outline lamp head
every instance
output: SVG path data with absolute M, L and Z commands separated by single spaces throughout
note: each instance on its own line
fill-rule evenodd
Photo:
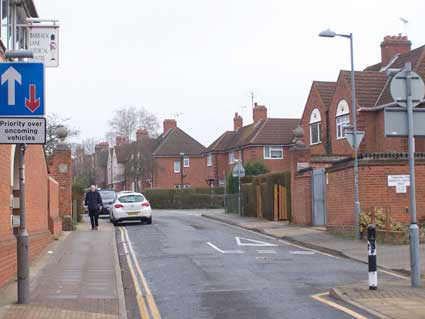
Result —
M 321 37 L 325 37 L 332 38 L 336 36 L 336 33 L 328 28 L 328 29 L 325 30 L 319 33 L 320 38 Z

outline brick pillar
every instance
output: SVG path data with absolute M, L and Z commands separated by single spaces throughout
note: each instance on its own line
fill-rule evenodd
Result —
M 68 216 L 72 216 L 72 163 L 71 150 L 63 145 L 59 145 L 59 147 L 53 151 L 53 153 L 49 162 L 49 172 L 52 177 L 58 182 L 59 186 L 59 216 L 63 219 L 68 219 Z M 63 230 L 71 230 L 64 227 Z

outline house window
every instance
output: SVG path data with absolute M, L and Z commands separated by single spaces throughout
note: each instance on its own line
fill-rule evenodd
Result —
M 229 164 L 234 164 L 235 162 L 235 156 L 234 151 L 230 151 L 232 152 L 229 152 Z
M 212 154 L 208 154 L 207 159 L 207 166 L 212 166 Z
M 189 189 L 191 186 L 188 184 L 184 184 L 183 188 L 184 186 L 184 189 Z
M 283 159 L 283 149 L 282 147 L 272 146 L 265 146 L 264 149 L 264 159 Z
M 316 108 L 311 112 L 310 121 L 310 144 L 312 145 L 321 143 L 321 120 L 320 111 Z
M 175 160 L 174 163 L 174 173 L 180 173 L 180 160 Z
M 175 189 L 180 189 L 181 187 L 181 185 L 180 184 L 176 184 L 175 187 Z
M 341 100 L 338 104 L 336 114 L 336 139 L 340 139 L 344 138 L 344 128 L 349 125 L 350 121 L 349 114 L 349 106 L 346 100 Z
M 183 162 L 184 167 L 190 167 L 190 161 L 189 157 L 184 157 Z

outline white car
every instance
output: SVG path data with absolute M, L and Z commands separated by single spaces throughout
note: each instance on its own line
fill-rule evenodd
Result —
M 126 221 L 146 221 L 147 224 L 151 224 L 152 220 L 151 207 L 149 202 L 143 194 L 135 192 L 119 192 L 114 202 L 111 206 L 110 211 L 110 220 L 116 227 L 119 222 Z

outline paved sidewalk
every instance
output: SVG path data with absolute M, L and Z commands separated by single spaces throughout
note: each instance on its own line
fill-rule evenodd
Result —
M 382 281 L 381 279 L 378 290 L 374 291 L 367 288 L 367 282 L 341 286 L 332 289 L 330 295 L 335 298 L 364 309 L 368 311 L 379 318 L 410 319 L 425 319 L 425 282 L 423 282 L 421 288 L 410 288 L 410 281 Z
M 100 220 L 100 226 L 98 231 L 92 231 L 87 218 L 84 223 L 79 224 L 76 231 L 63 234 L 58 241 L 53 242 L 47 249 L 44 255 L 37 260 L 31 268 L 31 305 L 16 305 L 16 281 L 0 291 L 0 319 L 52 318 L 111 319 L 126 318 L 124 298 L 113 227 L 108 220 Z
M 352 259 L 367 262 L 367 244 L 366 240 L 360 241 L 345 237 L 333 235 L 324 231 L 324 228 L 317 227 L 303 227 L 290 225 L 286 222 L 274 222 L 259 218 L 249 217 L 241 217 L 235 214 L 226 214 L 221 210 L 202 212 L 202 216 L 211 218 L 245 228 L 261 232 L 265 234 L 295 242 L 301 243 L 311 248 L 343 255 Z M 377 243 L 377 261 L 379 266 L 385 268 L 406 273 L 410 273 L 410 258 L 409 245 L 390 245 Z M 420 244 L 421 268 L 422 272 L 425 276 L 425 244 Z

